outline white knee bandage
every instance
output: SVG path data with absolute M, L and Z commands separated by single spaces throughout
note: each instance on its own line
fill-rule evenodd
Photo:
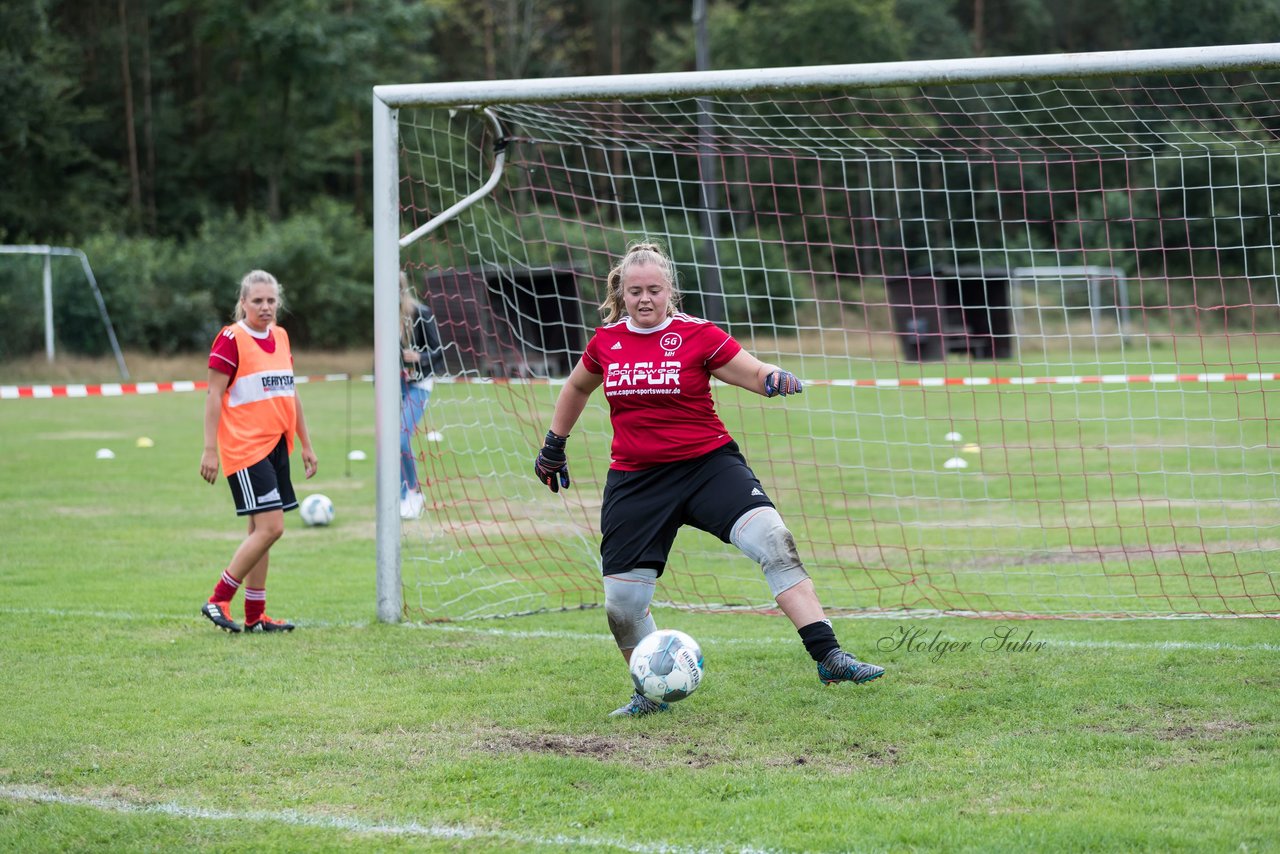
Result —
M 633 649 L 640 640 L 655 630 L 656 626 L 649 611 L 658 575 L 657 570 L 648 568 L 638 568 L 622 573 L 604 576 L 605 606 L 609 627 L 620 650 Z
M 758 507 L 747 511 L 733 524 L 729 540 L 746 555 L 761 565 L 774 598 L 809 577 L 799 557 L 794 538 L 776 510 L 771 507 Z

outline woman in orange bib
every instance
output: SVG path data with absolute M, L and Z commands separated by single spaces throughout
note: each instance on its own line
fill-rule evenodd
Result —
M 223 328 L 213 342 L 208 364 L 208 389 L 204 411 L 204 446 L 199 474 L 211 484 L 215 483 L 220 465 L 229 483 L 238 515 L 248 516 L 248 532 L 200 613 L 220 628 L 230 632 L 285 632 L 293 630 L 293 623 L 268 617 L 265 612 L 269 550 L 284 532 L 284 512 L 298 506 L 289 472 L 289 456 L 297 435 L 306 477 L 311 479 L 318 467 L 296 389 L 288 334 L 274 323 L 281 305 L 281 287 L 273 275 L 255 269 L 243 278 L 232 324 Z M 237 624 L 230 616 L 230 601 L 243 585 L 245 624 Z

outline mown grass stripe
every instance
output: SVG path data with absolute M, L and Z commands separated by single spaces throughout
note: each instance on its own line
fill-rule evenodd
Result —
M 1048 648 L 1054 646 L 1085 649 L 1177 650 L 1264 652 L 1280 652 L 1280 644 L 1265 643 L 1245 644 L 1182 640 L 1140 641 L 1085 640 L 1057 637 L 1036 628 L 1034 640 L 1046 642 Z M 435 623 L 405 623 L 400 626 L 407 630 L 453 632 L 522 639 L 545 639 L 593 642 L 609 642 L 612 638 L 606 633 L 577 632 L 558 630 L 530 630 L 499 628 L 482 625 Z M 132 622 L 141 620 L 201 622 L 198 614 L 137 614 L 128 612 L 60 609 L 16 608 L 0 606 L 0 614 L 40 616 L 127 621 Z M 725 645 L 751 645 L 798 642 L 789 637 L 772 637 L 754 638 L 705 636 L 707 642 Z M 360 629 L 369 627 L 370 621 L 325 621 L 296 619 L 295 624 L 302 628 Z M 984 627 L 997 625 L 997 621 L 974 621 L 975 630 L 982 635 Z
M 728 850 L 722 845 L 694 848 L 663 843 L 637 843 L 603 837 L 557 834 L 545 836 L 497 830 L 486 830 L 463 826 L 425 824 L 416 821 L 398 822 L 377 822 L 356 818 L 312 814 L 293 810 L 279 811 L 231 811 L 188 806 L 173 802 L 141 803 L 115 798 L 74 795 L 32 786 L 0 786 L 0 800 L 33 802 L 63 806 L 85 807 L 115 813 L 156 814 L 192 820 L 269 822 L 301 827 L 338 830 L 349 833 L 417 837 L 448 840 L 496 840 L 521 844 L 571 849 L 609 849 L 647 854 L 700 854 L 704 852 Z M 768 849 L 737 849 L 763 852 Z

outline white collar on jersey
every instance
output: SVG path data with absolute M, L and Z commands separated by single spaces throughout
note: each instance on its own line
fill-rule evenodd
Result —
M 255 330 L 247 324 L 244 320 L 236 321 L 244 330 L 257 339 L 264 340 L 270 336 L 272 325 L 269 325 L 267 329 L 261 332 Z
M 627 329 L 635 333 L 642 334 L 650 334 L 662 331 L 668 327 L 674 320 L 674 315 L 666 317 L 663 322 L 656 326 L 648 328 L 644 328 L 634 325 L 629 315 L 625 318 Z

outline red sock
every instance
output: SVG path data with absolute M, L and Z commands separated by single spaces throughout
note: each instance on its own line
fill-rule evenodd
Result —
M 252 624 L 261 619 L 265 611 L 266 592 L 265 588 L 260 589 L 247 587 L 245 589 L 244 602 L 245 624 Z
M 241 583 L 228 574 L 225 570 L 216 586 L 209 600 L 211 602 L 229 602 L 234 596 Z

